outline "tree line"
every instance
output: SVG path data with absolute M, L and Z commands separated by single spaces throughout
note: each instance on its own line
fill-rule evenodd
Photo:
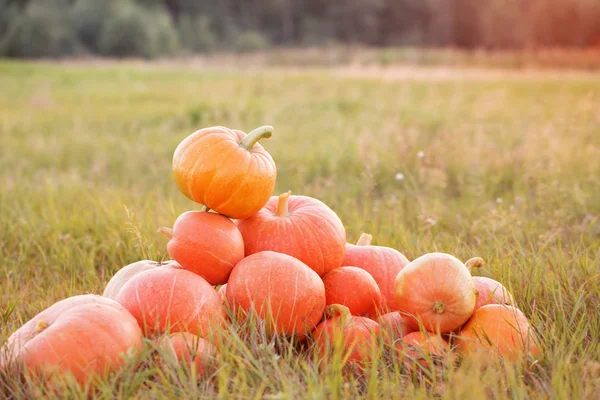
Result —
M 340 43 L 374 46 L 406 46 L 502 49 L 525 49 L 545 47 L 579 47 L 600 45 L 600 0 L 338 0 L 334 1 L 308 0 L 0 0 L 0 56 L 25 58 L 73 56 L 89 54 L 116 57 L 153 57 L 187 53 L 207 53 L 215 51 L 254 51 L 276 46 L 317 46 Z

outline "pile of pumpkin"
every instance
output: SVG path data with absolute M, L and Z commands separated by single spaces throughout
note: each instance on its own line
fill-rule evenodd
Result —
M 218 359 L 219 348 L 226 344 L 226 334 L 233 323 L 243 324 L 251 315 L 269 335 L 289 336 L 312 344 L 325 363 L 334 351 L 342 352 L 347 363 L 363 364 L 369 362 L 373 348 L 383 343 L 398 357 L 443 356 L 454 348 L 466 356 L 477 351 L 511 361 L 538 354 L 537 341 L 526 317 L 514 305 L 512 297 L 500 283 L 489 278 L 471 276 L 471 268 L 483 265 L 479 257 L 465 263 L 446 253 L 425 254 L 411 262 L 396 249 L 371 245 L 371 235 L 363 234 L 356 245 L 346 243 L 346 230 L 335 212 L 318 199 L 286 193 L 271 198 L 276 178 L 276 163 L 257 141 L 271 136 L 272 127 L 261 127 L 248 134 L 218 126 L 194 132 L 177 147 L 173 159 L 174 182 L 187 197 L 205 206 L 202 211 L 188 211 L 177 218 L 172 229 L 158 229 L 169 238 L 167 250 L 173 261 L 163 262 L 139 261 L 123 268 L 112 277 L 102 296 L 88 294 L 65 299 L 44 310 L 11 335 L 3 347 L 0 364 L 4 368 L 19 366 L 31 376 L 60 376 L 68 371 L 82 384 L 93 376 L 121 368 L 129 355 L 142 348 L 145 336 L 160 353 L 160 357 L 190 364 L 199 374 L 205 374 L 209 360 Z

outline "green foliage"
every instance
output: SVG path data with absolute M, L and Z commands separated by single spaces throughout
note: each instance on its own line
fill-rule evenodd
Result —
M 9 57 L 33 58 L 70 56 L 81 52 L 82 48 L 65 15 L 61 13 L 55 2 L 34 1 L 29 3 L 22 14 L 18 16 L 14 14 L 0 47 L 2 53 Z
M 109 20 L 114 17 L 118 10 L 119 4 L 118 0 L 78 0 L 71 9 L 70 16 L 74 29 L 82 43 L 91 51 L 96 52 L 100 52 L 100 39 L 105 23 Z
M 203 53 L 212 52 L 216 47 L 216 39 L 215 35 L 211 29 L 209 18 L 202 15 L 196 16 L 188 15 L 184 15 L 180 17 L 178 24 L 178 31 L 182 46 L 189 51 L 197 53 Z
M 251 52 L 266 49 L 269 45 L 269 41 L 264 35 L 257 31 L 248 31 L 240 34 L 237 39 L 235 47 L 237 51 L 242 52 Z
M 168 15 L 160 10 L 146 10 L 134 4 L 130 4 L 125 7 L 120 8 L 118 12 L 107 21 L 103 28 L 100 40 L 100 50 L 103 55 L 115 57 L 137 57 L 152 58 L 172 54 L 178 49 L 178 38 Z

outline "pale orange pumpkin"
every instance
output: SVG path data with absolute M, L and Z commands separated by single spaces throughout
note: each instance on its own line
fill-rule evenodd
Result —
M 394 282 L 397 275 L 409 262 L 407 258 L 401 253 L 394 249 L 387 247 L 371 245 L 372 236 L 363 232 L 359 239 L 357 245 L 347 244 L 345 257 L 343 261 L 343 266 L 354 266 L 365 270 L 372 276 L 379 286 L 382 298 L 381 304 L 376 314 L 384 314 L 388 312 L 397 310 L 394 297 Z
M 459 334 L 455 339 L 459 349 L 463 354 L 467 355 L 477 352 L 487 352 L 502 357 L 508 361 L 516 361 L 527 355 L 538 356 L 540 352 L 538 345 L 538 339 L 525 315 L 515 307 L 497 304 L 491 304 L 483 306 L 476 311 L 470 319 L 461 329 Z
M 125 307 L 136 319 L 146 335 L 150 336 L 167 332 L 187 331 L 198 335 L 204 338 L 213 337 L 218 329 L 224 325 L 226 315 L 215 289 L 202 277 L 184 269 L 164 268 L 154 268 L 135 275 L 124 284 L 118 292 L 115 299 Z
M 142 260 L 128 265 L 120 269 L 111 279 L 104 290 L 103 295 L 105 297 L 115 300 L 117 294 L 126 282 L 139 273 L 156 268 L 170 268 L 181 269 L 181 266 L 176 262 L 171 260 L 163 262 L 157 262 L 149 260 Z
M 272 251 L 287 254 L 301 261 L 307 265 L 321 276 L 333 269 L 341 267 L 345 251 L 346 234 L 343 224 L 335 213 L 327 205 L 316 199 L 305 196 L 290 196 L 291 192 L 287 192 L 277 197 L 272 197 L 267 204 L 258 214 L 239 222 L 238 227 L 244 239 L 246 256 L 263 251 Z
M 159 231 L 169 238 L 167 250 L 171 258 L 177 261 L 183 268 L 199 275 L 213 285 L 225 284 L 233 268 L 244 256 L 244 244 L 242 236 L 234 223 L 228 218 L 222 215 L 210 212 L 198 211 L 189 211 L 180 215 L 175 222 L 172 229 L 160 228 Z
M 164 336 L 159 339 L 156 346 L 161 354 L 161 359 L 165 359 L 169 361 L 176 361 L 181 363 L 185 363 L 193 369 L 198 376 L 207 376 L 216 361 L 217 351 L 208 341 L 188 332 L 178 332 L 173 334 Z
M 123 307 L 118 303 L 105 297 L 90 294 L 70 297 L 54 304 L 38 314 L 11 335 L 0 352 L 0 365 L 22 364 L 31 375 L 48 379 L 63 378 L 70 373 L 82 385 L 94 378 L 119 369 L 125 364 L 127 357 L 142 349 L 142 333 L 135 318 Z
M 173 157 L 173 173 L 174 179 L 181 192 L 189 198 L 228 217 L 236 219 L 245 219 L 258 212 L 268 201 L 274 188 L 276 177 L 276 166 L 271 156 L 258 142 L 261 138 L 267 138 L 272 135 L 273 127 L 265 126 L 255 129 L 247 135 L 241 131 L 216 126 L 199 130 L 189 136 L 178 145 Z
M 458 328 L 468 320 L 473 312 L 477 298 L 477 294 L 472 281 L 470 272 L 462 262 L 449 254 L 439 253 L 430 253 L 416 259 L 401 270 L 398 274 L 395 281 L 395 295 L 396 305 L 401 313 L 406 316 L 409 326 L 415 330 L 420 330 L 420 323 L 428 331 L 438 333 L 445 333 L 450 332 Z
M 325 308 L 325 291 L 323 283 L 317 274 L 302 262 L 288 255 L 269 251 L 263 251 L 246 257 L 236 265 L 227 284 L 226 297 L 228 303 L 242 320 L 252 310 L 261 320 L 266 322 L 267 329 L 273 333 L 295 335 L 300 338 L 304 337 L 321 319 Z
M 374 353 L 377 349 L 377 338 L 380 333 L 380 327 L 376 322 L 366 317 L 352 316 L 349 309 L 342 305 L 335 304 L 327 306 L 327 314 L 329 318 L 319 324 L 312 333 L 321 356 L 321 360 L 327 362 L 337 353 L 341 358 L 351 364 L 356 364 L 360 365 L 370 362 Z
M 374 312 L 381 302 L 381 295 L 380 290 L 372 276 L 367 272 L 360 268 L 347 266 L 334 269 L 330 271 L 323 277 L 323 281 L 325 288 L 327 305 L 340 304 L 349 308 L 351 315 L 366 315 Z

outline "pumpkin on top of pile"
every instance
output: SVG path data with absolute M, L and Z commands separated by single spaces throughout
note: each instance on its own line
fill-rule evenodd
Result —
M 168 238 L 167 251 L 173 262 L 138 261 L 119 270 L 108 283 L 102 296 L 90 295 L 76 296 L 60 301 L 37 315 L 14 333 L 3 346 L 0 356 L 1 368 L 19 365 L 31 376 L 49 380 L 69 373 L 82 384 L 124 366 L 126 355 L 136 354 L 143 346 L 144 336 L 156 349 L 162 362 L 185 362 L 199 374 L 205 376 L 224 342 L 231 318 L 242 324 L 250 316 L 260 321 L 269 334 L 293 336 L 297 340 L 312 340 L 323 365 L 337 352 L 349 363 L 362 365 L 371 360 L 382 342 L 398 357 L 423 363 L 429 356 L 442 357 L 454 348 L 466 356 L 481 351 L 513 362 L 527 355 L 538 355 L 537 339 L 526 317 L 514 305 L 514 299 L 500 283 L 489 278 L 471 276 L 471 269 L 484 263 L 479 257 L 463 263 L 450 254 L 430 253 L 411 261 L 393 248 L 371 245 L 372 235 L 362 234 L 356 245 L 347 243 L 345 228 L 335 212 L 318 199 L 286 193 L 272 197 L 277 173 L 273 159 L 258 141 L 271 136 L 273 128 L 265 125 L 247 134 L 223 127 L 204 128 L 181 141 L 173 156 L 173 178 L 183 194 L 205 207 L 200 211 L 187 211 L 178 217 L 171 228 L 158 229 Z

